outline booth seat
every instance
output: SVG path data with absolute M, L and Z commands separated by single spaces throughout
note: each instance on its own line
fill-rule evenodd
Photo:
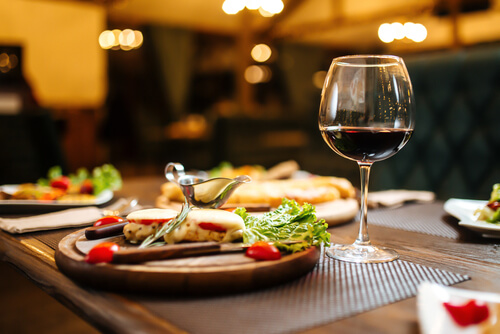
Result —
M 407 145 L 396 156 L 373 165 L 370 189 L 384 189 L 401 188 L 434 191 L 438 198 L 445 199 L 452 197 L 465 198 L 488 199 L 494 183 L 500 183 L 500 47 L 489 47 L 408 57 L 405 60 L 412 81 L 417 109 L 415 131 Z

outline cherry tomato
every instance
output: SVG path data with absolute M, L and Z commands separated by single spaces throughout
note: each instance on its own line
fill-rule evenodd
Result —
M 125 221 L 125 219 L 121 217 L 117 216 L 106 216 L 104 217 L 99 219 L 95 222 L 93 226 L 101 226 L 109 224 L 114 223 Z
M 279 250 L 273 245 L 262 241 L 258 241 L 260 242 L 256 242 L 249 247 L 246 252 L 245 255 L 256 260 L 278 260 L 281 258 L 281 254 Z
M 495 201 L 488 203 L 487 206 L 494 211 L 498 210 L 499 208 L 500 210 L 500 201 Z
M 93 185 L 91 180 L 87 179 L 83 181 L 80 187 L 80 193 L 83 194 L 88 194 L 92 195 L 93 193 Z
M 487 304 L 479 304 L 474 300 L 470 300 L 469 302 L 463 305 L 455 305 L 448 303 L 442 303 L 456 323 L 460 326 L 464 327 L 481 323 L 489 317 L 489 310 Z
M 50 184 L 51 186 L 51 187 L 60 189 L 65 190 L 67 190 L 69 187 L 71 182 L 69 178 L 66 176 L 61 176 L 57 178 L 52 180 Z
M 113 253 L 119 250 L 119 245 L 111 242 L 103 242 L 93 247 L 85 257 L 85 262 L 93 264 L 98 263 L 108 263 L 112 261 Z

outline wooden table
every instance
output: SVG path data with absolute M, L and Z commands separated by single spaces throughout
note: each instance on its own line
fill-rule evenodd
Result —
M 62 274 L 58 269 L 54 260 L 55 250 L 36 239 L 33 234 L 13 235 L 0 231 L 0 251 L 1 259 L 11 263 L 23 272 L 37 285 L 100 330 L 107 332 L 126 333 L 180 333 L 184 331 L 157 316 L 141 305 L 125 295 L 100 291 L 80 286 Z M 461 288 L 485 291 L 500 292 L 500 262 L 498 241 L 484 239 L 464 230 L 459 240 L 438 237 L 377 226 L 370 229 L 370 235 L 373 240 L 383 241 L 386 246 L 397 249 L 403 260 L 464 275 L 469 275 L 472 279 L 456 285 Z M 307 330 L 306 333 L 418 333 L 419 329 L 415 298 L 409 298 L 402 301 L 374 309 L 356 316 L 334 322 L 324 326 Z M 159 193 L 163 179 L 149 177 L 126 180 L 123 188 L 116 196 L 126 196 L 135 195 L 139 197 L 141 204 L 154 204 L 154 200 Z M 351 243 L 357 232 L 357 223 L 337 226 L 331 229 L 333 241 Z

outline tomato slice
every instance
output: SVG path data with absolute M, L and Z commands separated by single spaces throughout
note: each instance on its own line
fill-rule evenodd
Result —
M 99 219 L 95 222 L 93 226 L 101 226 L 109 224 L 114 223 L 125 221 L 125 219 L 121 217 L 117 216 L 106 216 L 104 217 Z
M 486 320 L 489 316 L 489 310 L 487 305 L 482 303 L 478 303 L 474 300 L 470 300 L 470 301 L 463 305 L 456 305 L 449 303 L 443 303 L 444 306 L 453 319 L 459 326 L 464 327 L 472 325 L 478 324 Z
M 245 256 L 249 257 L 259 261 L 272 260 L 277 260 L 281 259 L 281 254 L 277 247 L 273 245 L 263 241 L 259 241 L 251 245 L 246 251 Z
M 225 228 L 219 225 L 213 223 L 205 222 L 201 222 L 203 223 L 199 223 L 198 225 L 201 229 L 213 231 L 218 232 L 225 232 L 226 230 Z
M 109 242 L 103 242 L 93 247 L 85 257 L 85 262 L 93 264 L 98 263 L 108 263 L 112 261 L 113 255 L 114 252 L 119 250 L 119 245 L 115 243 Z

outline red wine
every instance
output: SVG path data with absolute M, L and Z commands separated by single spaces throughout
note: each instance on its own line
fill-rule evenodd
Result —
M 353 160 L 363 162 L 373 162 L 382 160 L 390 157 L 397 153 L 406 143 L 410 139 L 413 129 L 379 128 L 340 127 L 329 127 L 321 131 L 323 138 L 334 151 L 344 157 Z

